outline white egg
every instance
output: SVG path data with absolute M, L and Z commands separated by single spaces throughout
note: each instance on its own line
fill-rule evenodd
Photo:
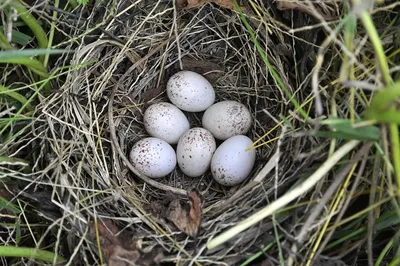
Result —
M 202 128 L 192 128 L 185 133 L 180 139 L 177 146 L 177 158 L 178 164 L 183 173 L 190 177 L 197 177 L 202 175 L 209 169 L 212 156 L 216 148 L 216 143 L 214 138 L 211 133 L 207 130 Z
M 229 186 L 234 186 L 244 181 L 248 176 L 252 170 L 256 159 L 256 153 L 254 148 L 248 151 L 245 150 L 252 144 L 251 139 L 246 136 L 238 135 L 230 138 L 225 141 L 216 149 L 211 162 L 211 171 L 215 180 L 222 185 Z
M 208 108 L 204 114 L 202 119 L 202 123 L 203 127 L 210 131 L 214 137 L 220 140 L 225 140 L 233 136 L 246 134 L 250 129 L 252 120 L 251 115 L 249 111 L 246 106 L 241 103 L 234 101 L 222 101 L 215 104 Z
M 157 138 L 149 137 L 150 138 L 145 138 L 135 143 L 130 153 L 130 160 L 133 166 L 142 173 L 150 177 L 155 178 L 159 178 L 167 175 L 171 173 L 175 168 L 177 163 L 176 158 L 176 154 L 173 148 L 168 143 L 163 140 Z
M 167 85 L 167 95 L 171 102 L 179 108 L 185 111 L 192 112 L 200 112 L 205 110 L 213 104 L 215 100 L 215 92 L 211 84 L 201 75 L 191 71 L 180 71 L 175 74 L 168 80 Z
M 144 124 L 145 128 L 149 135 L 164 140 L 170 144 L 176 144 L 183 133 L 185 133 L 190 127 L 188 120 L 184 113 L 179 109 L 175 106 L 169 103 L 163 102 L 154 104 L 147 108 L 144 114 Z

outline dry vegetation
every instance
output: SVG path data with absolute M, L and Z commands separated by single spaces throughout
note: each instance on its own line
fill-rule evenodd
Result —
M 185 6 L 185 1 L 90 1 L 86 6 L 62 1 L 26 1 L 26 6 L 41 25 L 49 39 L 41 46 L 38 36 L 8 1 L 1 2 L 3 33 L 11 30 L 31 38 L 21 43 L 11 40 L 12 48 L 1 37 L 2 55 L 16 48 L 27 51 L 32 48 L 64 49 L 64 53 L 38 59 L 49 72 L 41 76 L 26 64 L 1 58 L 0 101 L 0 174 L 0 242 L 6 247 L 30 247 L 45 252 L 39 256 L 32 251 L 0 250 L 1 265 L 56 265 L 55 253 L 62 265 L 196 265 L 400 265 L 399 230 L 400 221 L 398 164 L 395 150 L 400 147 L 395 134 L 399 119 L 394 115 L 385 120 L 381 106 L 365 112 L 377 90 L 386 89 L 399 80 L 400 22 L 398 1 L 389 1 L 369 7 L 370 1 L 268 1 L 241 1 L 243 11 L 236 11 L 232 1 L 197 1 L 199 6 Z M 164 89 L 168 78 L 181 69 L 192 70 L 202 74 L 214 85 L 218 101 L 232 99 L 247 104 L 253 115 L 254 123 L 249 135 L 257 144 L 257 163 L 247 182 L 240 186 L 229 188 L 218 185 L 209 172 L 198 179 L 187 178 L 178 169 L 162 180 L 152 180 L 136 171 L 126 157 L 134 142 L 147 136 L 142 123 L 142 114 L 148 105 L 167 99 Z M 206 244 L 248 217 L 258 222 L 233 236 L 226 242 L 211 249 Z M 311 179 L 316 180 L 310 188 L 272 211 L 263 208 L 286 197 Z M 376 44 L 363 15 L 370 13 L 380 41 Z M 201 126 L 201 114 L 188 114 L 192 126 Z M 393 87 L 394 95 L 398 97 L 400 89 Z M 379 44 L 387 56 L 379 54 Z M 23 99 L 16 97 L 10 90 L 19 94 Z

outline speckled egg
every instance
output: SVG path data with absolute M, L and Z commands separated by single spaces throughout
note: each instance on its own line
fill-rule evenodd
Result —
M 178 164 L 183 173 L 190 177 L 198 177 L 202 175 L 209 169 L 212 156 L 216 148 L 216 143 L 214 138 L 211 133 L 207 130 L 202 128 L 192 128 L 182 135 L 178 143 L 177 148 L 177 158 Z
M 252 120 L 251 115 L 249 111 L 246 106 L 241 103 L 234 101 L 223 101 L 214 104 L 206 110 L 203 116 L 202 120 L 202 124 L 204 128 L 208 130 L 212 133 L 214 137 L 220 140 L 225 140 L 233 136 L 246 134 L 250 129 Z
M 176 154 L 174 150 L 168 143 L 163 140 L 152 137 L 148 137 L 150 138 L 145 138 L 135 143 L 130 153 L 130 160 L 133 166 L 142 173 L 152 178 L 159 178 L 167 175 L 171 173 L 175 168 L 177 163 L 176 158 Z
M 185 111 L 192 112 L 200 112 L 205 110 L 213 104 L 215 100 L 215 92 L 211 84 L 201 75 L 197 73 L 190 71 L 180 71 L 175 74 L 168 80 L 167 85 L 167 93 L 168 97 L 173 104 L 179 108 Z
M 184 113 L 179 109 L 175 106 L 169 103 L 163 102 L 154 104 L 147 108 L 144 114 L 144 124 L 145 128 L 149 135 L 164 140 L 170 144 L 176 144 L 183 133 L 185 133 L 190 127 L 188 120 Z
M 212 158 L 211 165 L 211 171 L 214 178 L 219 184 L 227 186 L 234 186 L 244 181 L 251 172 L 255 162 L 256 156 L 255 148 L 248 151 L 245 150 L 252 144 L 251 139 L 246 136 L 238 135 L 230 138 L 223 142 L 216 150 Z

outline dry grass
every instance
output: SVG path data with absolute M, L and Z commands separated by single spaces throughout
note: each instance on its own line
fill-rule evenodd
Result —
M 48 223 L 46 228 L 34 229 L 41 234 L 30 233 L 37 246 L 50 246 L 74 263 L 100 265 L 99 248 L 88 236 L 88 223 L 94 220 L 111 219 L 123 231 L 130 231 L 140 240 L 144 249 L 162 247 L 166 256 L 163 262 L 179 265 L 238 265 L 270 244 L 270 248 L 251 265 L 287 265 L 306 264 L 311 250 L 320 254 L 314 257 L 314 265 L 348 265 L 354 260 L 367 261 L 367 254 L 361 250 L 372 236 L 370 223 L 369 236 L 346 243 L 345 250 L 337 246 L 324 253 L 316 241 L 321 236 L 325 240 L 324 226 L 332 226 L 360 210 L 347 210 L 350 205 L 363 211 L 369 207 L 361 202 L 387 200 L 368 214 L 377 218 L 377 211 L 386 209 L 389 196 L 383 192 L 384 184 L 378 185 L 379 169 L 383 169 L 384 159 L 377 157 L 371 143 L 360 146 L 360 152 L 347 158 L 310 192 L 295 200 L 291 205 L 215 249 L 207 250 L 205 245 L 212 238 L 246 218 L 302 182 L 316 170 L 343 141 L 313 136 L 313 132 L 320 127 L 314 122 L 327 117 L 352 118 L 362 114 L 371 92 L 344 88 L 339 78 L 345 44 L 343 33 L 334 31 L 344 14 L 341 2 L 323 1 L 313 5 L 306 1 L 307 10 L 278 10 L 274 4 L 251 0 L 252 7 L 245 14 L 267 56 L 291 94 L 314 121 L 305 121 L 293 108 L 285 94 L 272 77 L 238 14 L 209 3 L 197 9 L 178 11 L 166 1 L 105 1 L 96 5 L 58 14 L 54 46 L 76 50 L 73 55 L 66 54 L 49 63 L 55 69 L 72 66 L 64 76 L 52 80 L 51 92 L 43 94 L 36 108 L 36 120 L 19 140 L 2 146 L 16 154 L 22 149 L 36 148 L 27 159 L 32 162 L 32 173 L 26 174 L 9 168 L 2 168 L 9 178 L 19 180 L 25 187 L 22 191 L 51 192 L 51 209 L 57 209 L 59 213 L 39 211 Z M 141 175 L 124 159 L 133 143 L 147 136 L 142 123 L 142 114 L 148 105 L 168 99 L 163 91 L 168 77 L 182 68 L 201 72 L 213 83 L 218 100 L 237 100 L 247 105 L 253 114 L 254 124 L 249 135 L 254 141 L 269 133 L 263 140 L 268 142 L 257 149 L 257 162 L 248 182 L 238 187 L 228 188 L 218 185 L 209 172 L 198 179 L 188 178 L 177 169 L 168 177 L 155 181 Z M 204 213 L 200 234 L 195 240 L 186 236 L 161 217 L 150 215 L 149 206 L 164 198 L 169 190 L 181 194 L 192 187 L 198 188 L 205 198 Z M 348 50 L 348 55 L 353 59 L 355 79 L 380 86 L 380 78 L 374 71 L 373 51 L 361 29 L 356 37 L 354 50 Z M 387 36 L 394 34 L 399 24 L 397 20 L 390 28 L 383 28 L 396 8 L 390 6 L 374 14 L 381 20 L 377 30 L 387 30 Z M 34 9 L 44 20 L 50 21 L 49 8 L 38 4 Z M 312 85 L 312 72 L 320 56 L 325 56 L 315 81 Z M 192 126 L 201 126 L 201 114 L 188 114 Z M 389 54 L 396 51 L 389 40 L 385 47 Z M 387 237 L 380 235 L 377 242 L 387 243 Z M 377 244 L 375 259 L 383 247 Z M 394 68 L 398 57 L 392 57 Z M 356 224 L 348 230 L 357 230 Z

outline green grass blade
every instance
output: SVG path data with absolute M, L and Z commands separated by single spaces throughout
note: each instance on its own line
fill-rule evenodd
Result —
M 400 258 L 399 257 L 395 257 L 388 265 L 389 266 L 396 266 L 400 265 Z
M 3 95 L 5 95 L 19 102 L 23 105 L 25 105 L 28 111 L 32 111 L 33 109 L 32 105 L 29 102 L 24 96 L 16 92 L 11 90 L 8 88 L 1 85 L 0 86 L 0 96 Z
M 277 72 L 270 62 L 269 61 L 263 49 L 259 43 L 250 25 L 244 15 L 241 9 L 236 0 L 234 0 L 235 7 L 238 12 L 243 23 L 251 38 L 251 39 L 255 45 L 258 52 L 271 73 L 274 79 L 278 85 L 282 90 L 291 103 L 295 106 L 296 110 L 298 110 L 301 116 L 305 119 L 309 119 L 309 118 L 308 114 L 304 111 L 300 105 L 295 99 L 279 76 Z
M 31 41 L 32 41 L 33 37 L 19 31 L 13 29 L 12 32 L 11 36 L 12 38 L 11 42 L 14 43 L 18 44 L 22 46 L 28 45 Z M 3 29 L 0 29 L 0 36 L 2 35 L 4 36 L 4 32 Z M 13 48 L 10 44 L 8 48 L 8 49 L 12 49 Z M 0 39 L 0 45 L 1 43 L 1 36 Z M 7 39 L 6 41 L 8 42 Z
M 355 239 L 359 239 L 360 237 L 364 237 L 367 232 L 367 225 L 356 230 L 346 230 L 335 233 L 336 236 L 339 236 L 339 238 L 333 242 L 326 246 L 324 250 L 328 250 L 339 245 L 348 240 Z M 376 222 L 374 226 L 374 232 L 379 232 L 384 230 L 389 229 L 400 224 L 400 218 L 395 211 L 391 211 L 389 212 L 384 214 L 376 220 Z
M 0 246 L 0 256 L 7 257 L 22 257 L 40 260 L 43 261 L 52 263 L 54 260 L 58 263 L 61 263 L 66 261 L 64 258 L 52 252 L 37 249 L 33 248 L 22 247 L 8 246 Z
M 384 112 L 384 113 L 375 112 L 372 110 L 367 110 L 369 111 L 365 113 L 365 117 L 368 119 L 377 121 L 379 123 L 393 123 L 397 125 L 400 124 L 400 112 L 393 110 Z
M 48 75 L 47 71 L 44 67 L 41 62 L 34 59 L 28 58 L 14 58 L 16 59 L 12 59 L 0 60 L 0 63 L 7 64 L 12 64 L 23 65 L 30 69 L 33 73 L 37 74 L 40 76 L 45 78 L 49 76 Z
M 322 125 L 328 125 L 331 131 L 318 131 L 313 135 L 320 137 L 332 138 L 350 140 L 354 139 L 358 140 L 379 141 L 380 137 L 380 128 L 373 126 L 365 126 L 355 127 L 353 122 L 348 119 L 338 119 L 332 118 L 334 119 L 329 119 L 321 122 Z M 357 122 L 362 122 L 362 120 L 358 120 Z
M 0 31 L 0 48 L 5 49 L 5 50 L 12 49 L 12 48 L 11 44 L 10 44 L 5 36 L 1 30 Z
M 15 205 L 11 203 L 7 200 L 2 197 L 0 197 L 0 209 L 6 209 L 13 213 L 15 215 L 19 214 L 21 212 L 19 208 Z
M 363 136 L 363 135 L 356 133 L 355 134 L 351 133 L 342 132 L 328 131 L 317 131 L 317 132 L 313 134 L 313 136 L 332 139 L 352 140 L 371 141 L 377 141 L 379 140 L 379 136 L 376 137 L 374 133 L 371 132 L 371 134 Z
M 47 48 L 48 40 L 46 33 L 38 22 L 33 15 L 31 15 L 29 11 L 23 6 L 21 1 L 19 0 L 13 0 L 15 1 L 11 1 L 11 5 L 15 8 L 19 16 L 31 30 L 34 34 L 37 40 L 38 46 L 40 48 Z
M 251 263 L 259 257 L 261 256 L 272 247 L 275 243 L 271 243 L 267 245 L 262 249 L 262 250 L 256 253 L 241 264 L 240 266 L 244 266 L 251 265 Z M 279 238 L 280 239 L 282 238 L 282 234 Z
M 20 50 L 4 51 L 0 52 L 0 60 L 4 60 L 21 58 L 32 57 L 36 56 L 50 54 L 48 55 L 57 54 L 68 53 L 72 51 L 70 51 L 62 49 L 23 49 L 25 50 Z
M 400 96 L 400 82 L 396 82 L 396 83 L 390 85 L 385 88 L 385 89 L 380 91 L 376 93 L 372 99 L 369 107 L 368 110 L 372 110 L 376 112 L 383 112 L 387 110 L 397 101 Z
M 28 165 L 28 162 L 22 159 L 13 157 L 8 157 L 0 156 L 0 164 L 3 163 L 9 163 L 11 164 L 16 163 Z
M 46 85 L 48 85 L 51 79 L 59 73 L 57 72 L 61 70 L 59 68 L 58 70 L 53 72 L 49 77 L 42 81 L 42 83 L 39 88 L 37 88 L 25 104 L 18 110 L 16 114 L 18 115 L 22 113 L 29 103 L 33 101 L 33 99 L 37 97 L 37 96 L 42 90 L 46 88 Z M 0 135 L 1 135 L 7 130 L 9 126 L 11 126 L 13 122 L 11 121 L 10 120 L 0 131 Z
M 387 85 L 391 84 L 392 81 L 384 50 L 381 41 L 381 39 L 370 15 L 366 9 L 365 11 L 361 12 L 360 17 L 369 36 L 370 41 L 371 41 L 374 48 L 384 82 Z

